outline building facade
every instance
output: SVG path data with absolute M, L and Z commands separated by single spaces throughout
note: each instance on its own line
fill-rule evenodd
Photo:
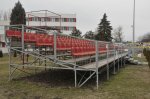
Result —
M 56 13 L 45 10 L 43 11 L 38 11 L 26 12 L 26 21 L 27 19 L 26 25 L 29 26 L 35 26 L 40 27 L 38 26 L 45 27 L 51 27 L 53 29 L 59 30 L 63 33 L 65 34 L 69 34 L 74 30 L 76 29 L 76 14 L 56 14 Z

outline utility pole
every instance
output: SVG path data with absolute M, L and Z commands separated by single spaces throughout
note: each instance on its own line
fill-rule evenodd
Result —
M 135 0 L 134 0 L 134 4 L 133 7 L 134 5 L 133 10 L 133 44 L 132 55 L 134 55 L 135 51 L 134 47 L 135 39 Z

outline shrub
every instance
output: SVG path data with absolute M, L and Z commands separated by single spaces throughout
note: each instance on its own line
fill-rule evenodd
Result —
M 0 52 L 0 57 L 3 57 L 3 53 L 1 49 Z
M 146 58 L 148 62 L 148 66 L 150 67 L 150 49 L 148 49 L 144 48 L 143 51 L 143 53 Z

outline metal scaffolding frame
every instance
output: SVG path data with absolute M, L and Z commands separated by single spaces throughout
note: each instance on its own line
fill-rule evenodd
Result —
M 21 36 L 20 45 L 19 47 L 11 45 L 13 44 L 12 38 L 7 38 L 7 35 L 6 38 L 6 42 L 8 46 L 9 50 L 9 80 L 12 80 L 14 77 L 14 73 L 18 70 L 22 72 L 30 74 L 24 69 L 27 68 L 38 68 L 53 69 L 70 70 L 74 71 L 74 86 L 77 87 L 82 87 L 87 81 L 93 77 L 96 77 L 96 86 L 98 90 L 99 84 L 99 76 L 101 72 L 106 70 L 107 72 L 107 80 L 109 80 L 110 72 L 110 67 L 113 67 L 113 74 L 116 74 L 116 70 L 117 70 L 119 71 L 119 69 L 125 65 L 125 57 L 128 53 L 122 48 L 126 46 L 122 44 L 114 44 L 108 42 L 104 42 L 106 45 L 107 50 L 106 53 L 103 53 L 99 52 L 100 43 L 99 41 L 91 40 L 94 43 L 95 47 L 95 55 L 86 57 L 67 59 L 69 60 L 60 60 L 58 56 L 59 56 L 59 54 L 57 50 L 57 42 L 56 38 L 58 34 L 55 30 L 52 34 L 54 35 L 54 43 L 53 54 L 51 55 L 41 54 L 42 51 L 45 53 L 47 52 L 47 48 L 43 49 L 45 50 L 40 51 L 45 47 L 39 48 L 31 47 L 32 51 L 29 51 L 28 46 L 25 44 L 24 39 L 24 32 L 28 29 L 28 26 L 23 25 L 22 24 L 20 29 L 21 31 Z M 22 61 L 19 61 L 20 63 L 13 61 L 12 57 L 12 53 L 15 52 L 20 53 L 17 60 L 19 59 Z M 78 61 L 87 60 L 90 59 L 90 62 L 81 66 L 82 65 L 77 64 Z M 21 25 L 12 25 L 8 26 L 5 26 L 5 33 L 6 35 L 6 30 L 10 28 L 15 28 Z M 84 71 L 86 72 L 82 75 L 80 74 L 81 77 L 79 81 L 78 80 L 78 71 Z M 86 77 L 85 76 L 87 72 L 90 72 L 90 76 Z M 49 33 L 49 31 L 44 29 L 38 29 L 44 31 L 47 33 Z M 110 44 L 112 44 L 114 47 L 114 49 L 111 49 Z M 30 59 L 28 58 L 29 56 L 34 58 Z M 116 45 L 118 46 L 118 50 L 115 46 Z M 80 38 L 74 37 L 77 39 L 82 39 Z M 107 57 L 102 59 L 101 58 L 101 57 Z M 53 67 L 51 64 L 48 63 L 53 63 Z M 91 62 L 91 60 L 94 60 L 94 62 Z M 31 29 L 35 29 L 35 27 L 34 27 Z M 102 67 L 106 67 L 102 69 L 101 70 Z M 117 65 L 117 69 L 116 69 L 116 65 Z M 63 35 L 64 37 L 64 34 L 60 34 Z M 30 62 L 28 61 L 33 60 Z M 32 28 L 31 27 L 29 28 L 30 29 Z M 72 36 L 67 36 L 70 37 Z M 69 61 L 70 59 L 70 63 Z

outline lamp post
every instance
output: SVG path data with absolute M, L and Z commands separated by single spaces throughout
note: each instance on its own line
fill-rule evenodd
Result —
M 134 49 L 135 37 L 135 0 L 134 0 L 133 11 L 133 43 L 132 41 L 133 45 L 132 55 L 134 55 L 135 51 Z

